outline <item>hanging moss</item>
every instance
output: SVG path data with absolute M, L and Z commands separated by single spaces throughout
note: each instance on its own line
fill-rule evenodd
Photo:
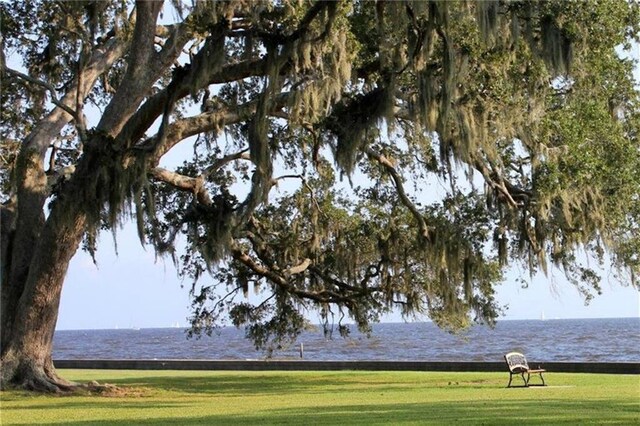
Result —
M 335 107 L 327 122 L 327 126 L 336 137 L 335 156 L 337 165 L 348 175 L 352 173 L 357 159 L 357 155 L 367 144 L 369 134 L 379 125 L 380 121 L 390 116 L 393 111 L 393 85 L 376 89 L 366 94 L 354 98 Z
M 84 152 L 71 179 L 66 184 L 71 189 L 63 192 L 53 203 L 57 205 L 71 217 L 75 215 L 77 209 L 81 209 L 86 216 L 86 233 L 85 245 L 91 254 L 95 254 L 95 246 L 99 230 L 108 229 L 115 234 L 123 222 L 129 217 L 135 216 L 138 224 L 138 233 L 141 241 L 145 241 L 144 223 L 146 219 L 153 217 L 155 205 L 148 186 L 146 160 L 139 154 L 119 149 L 112 138 L 99 132 L 89 132 L 89 141 L 85 146 Z
M 487 41 L 491 40 L 495 35 L 498 25 L 498 16 L 500 5 L 500 0 L 484 0 L 475 2 L 476 14 L 477 23 L 483 39 Z
M 573 55 L 573 45 L 571 40 L 563 29 L 559 27 L 553 18 L 549 16 L 545 16 L 540 20 L 541 30 L 541 37 L 543 57 L 553 71 L 558 74 L 569 74 Z
M 439 95 L 440 101 L 436 131 L 446 139 L 449 132 L 449 116 L 454 98 L 456 81 L 455 58 L 456 53 L 453 46 L 445 34 L 442 38 L 443 47 L 442 62 L 443 76 Z
M 212 204 L 208 206 L 199 205 L 194 203 L 185 216 L 184 221 L 187 225 L 187 234 L 193 245 L 202 256 L 209 269 L 226 256 L 230 247 L 232 246 L 233 238 L 232 232 L 236 224 L 235 205 L 231 203 L 229 199 L 223 195 L 214 197 Z

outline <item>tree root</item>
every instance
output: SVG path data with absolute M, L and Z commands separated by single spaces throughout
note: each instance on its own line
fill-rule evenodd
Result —
M 4 354 L 1 365 L 2 369 L 0 379 L 0 389 L 18 389 L 37 392 L 48 393 L 61 393 L 68 392 L 77 386 L 77 384 L 66 380 L 60 377 L 57 373 L 50 359 L 40 362 L 32 358 L 26 357 L 19 357 L 11 354 Z
M 143 394 L 144 392 L 138 389 L 121 388 L 111 384 L 101 384 L 95 381 L 84 383 L 76 383 L 67 381 L 63 379 L 58 380 L 44 376 L 38 375 L 23 378 L 23 380 L 13 382 L 2 388 L 5 390 L 20 390 L 41 393 L 45 393 L 63 395 L 78 395 L 115 396 L 138 396 Z
M 120 387 L 110 384 L 101 384 L 96 381 L 85 383 L 77 383 L 66 380 L 58 375 L 52 361 L 49 359 L 43 362 L 38 362 L 32 358 L 26 357 L 17 357 L 12 354 L 6 354 L 0 361 L 0 390 L 15 390 L 62 395 L 90 395 L 110 397 L 132 397 L 141 396 L 147 393 L 147 389 L 139 388 Z
M 19 389 L 44 393 L 64 393 L 69 392 L 78 385 L 61 378 L 56 374 L 46 374 L 44 369 L 38 369 L 35 371 L 23 371 L 15 375 L 13 379 L 9 382 L 9 386 L 14 389 Z

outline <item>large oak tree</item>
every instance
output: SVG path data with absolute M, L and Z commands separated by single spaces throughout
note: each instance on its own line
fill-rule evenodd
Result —
M 305 326 L 305 312 L 316 309 L 330 329 L 335 320 L 344 334 L 343 317 L 364 330 L 382 314 L 396 308 L 405 315 L 426 314 L 443 327 L 455 329 L 474 321 L 493 323 L 499 314 L 493 291 L 510 263 L 518 262 L 530 273 L 560 267 L 587 298 L 599 291 L 599 275 L 578 261 L 583 250 L 596 266 L 611 262 L 623 282 L 633 282 L 640 269 L 638 230 L 640 215 L 640 162 L 638 90 L 632 79 L 633 61 L 624 58 L 623 47 L 638 37 L 638 6 L 625 0 L 579 1 L 197 1 L 18 1 L 0 3 L 2 17 L 2 152 L 2 226 L 1 385 L 53 391 L 73 387 L 57 375 L 50 357 L 62 286 L 70 259 L 80 246 L 94 253 L 100 230 L 116 230 L 125 220 L 136 220 L 141 241 L 175 260 L 193 281 L 193 332 L 207 331 L 225 318 L 246 329 L 259 347 L 271 347 L 296 336 Z M 258 295 L 243 298 L 252 288 Z

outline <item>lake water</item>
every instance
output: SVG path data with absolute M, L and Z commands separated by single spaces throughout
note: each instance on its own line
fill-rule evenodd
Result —
M 640 318 L 623 318 L 619 319 L 593 319 L 500 321 L 494 329 L 477 325 L 458 336 L 444 332 L 431 323 L 400 323 L 376 324 L 370 338 L 353 331 L 351 336 L 345 339 L 336 335 L 331 339 L 325 338 L 321 329 L 304 333 L 295 344 L 273 354 L 276 359 L 299 358 L 300 344 L 304 345 L 304 360 L 379 360 L 454 361 L 501 361 L 504 354 L 511 351 L 523 352 L 534 362 L 570 361 L 577 362 L 640 362 Z M 205 336 L 200 339 L 187 339 L 185 328 L 153 328 L 155 329 L 73 330 L 55 331 L 53 359 L 218 359 L 239 360 L 264 358 L 265 354 L 255 349 L 250 341 L 244 338 L 243 330 L 225 327 L 211 337 Z

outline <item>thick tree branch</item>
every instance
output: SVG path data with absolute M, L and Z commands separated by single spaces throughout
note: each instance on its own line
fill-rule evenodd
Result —
M 307 11 L 305 15 L 301 20 L 297 28 L 289 34 L 285 34 L 277 29 L 270 31 L 251 25 L 250 21 L 239 20 L 231 22 L 230 29 L 233 30 L 229 35 L 236 38 L 251 38 L 255 37 L 263 39 L 266 43 L 283 45 L 294 42 L 302 38 L 308 31 L 313 22 L 321 13 L 324 9 L 335 9 L 334 2 L 320 1 L 316 1 Z M 308 41 L 317 42 L 327 35 L 330 30 L 331 20 L 329 20 L 323 32 L 317 39 Z
M 289 268 L 284 271 L 285 276 L 289 276 L 299 274 L 307 270 L 312 263 L 311 259 L 307 258 L 305 259 L 298 265 Z
M 120 142 L 126 144 L 135 143 L 142 137 L 144 133 L 161 114 L 166 111 L 167 105 L 183 98 L 191 93 L 195 93 L 210 85 L 236 81 L 252 76 L 266 75 L 267 58 L 253 59 L 226 65 L 217 70 L 213 70 L 199 65 L 206 64 L 200 57 L 207 54 L 206 45 L 193 60 L 186 73 L 175 73 L 173 78 L 166 88 L 148 99 L 138 110 L 124 127 L 118 138 Z M 307 31 L 313 20 L 327 5 L 323 2 L 317 2 L 307 13 L 297 30 L 289 36 L 294 40 Z M 195 81 L 200 82 L 194 86 Z
M 176 25 L 171 25 L 162 36 L 166 38 L 161 51 L 157 53 L 158 60 L 151 65 L 155 67 L 155 73 L 161 73 L 177 60 L 186 44 L 193 39 L 193 31 L 190 29 L 195 18 L 192 14 L 182 22 Z
M 61 106 L 57 106 L 41 120 L 25 140 L 21 147 L 18 162 L 23 167 L 16 167 L 16 179 L 18 183 L 16 195 L 19 200 L 15 225 L 15 238 L 12 251 L 10 278 L 6 285 L 11 288 L 22 289 L 26 282 L 33 254 L 33 248 L 37 246 L 44 221 L 43 206 L 50 190 L 44 168 L 45 154 L 52 141 L 56 139 L 64 127 L 73 119 L 73 115 Z M 125 50 L 125 41 L 116 37 L 94 50 L 82 70 L 83 76 L 72 81 L 66 93 L 59 101 L 68 108 L 75 106 L 79 95 L 84 100 L 93 87 L 98 77 L 109 69 L 113 63 L 123 55 Z
M 355 294 L 363 294 L 363 288 L 356 287 L 337 279 L 319 268 L 315 266 L 311 266 L 309 269 L 312 274 L 318 277 L 324 281 L 341 289 Z M 368 290 L 376 290 L 371 288 Z
M 195 193 L 199 185 L 201 185 L 198 178 L 189 177 L 160 167 L 156 167 L 150 171 L 150 174 L 157 179 L 162 181 L 172 186 L 177 189 Z
M 418 223 L 420 228 L 421 235 L 428 240 L 430 240 L 430 232 L 428 226 L 424 217 L 407 195 L 404 189 L 402 178 L 395 168 L 394 164 L 387 158 L 383 155 L 367 147 L 365 150 L 366 154 L 371 158 L 375 159 L 379 164 L 383 166 L 386 171 L 391 177 L 399 197 L 404 206 L 408 208 Z
M 235 259 L 245 265 L 255 273 L 267 279 L 277 285 L 285 287 L 289 287 L 289 285 L 284 277 L 276 273 L 272 270 L 260 264 L 253 259 L 247 254 L 239 248 L 235 248 L 232 250 L 232 254 Z
M 207 205 L 211 205 L 211 198 L 206 188 L 205 183 L 208 177 L 227 164 L 235 160 L 249 160 L 248 154 L 245 151 L 228 155 L 218 160 L 205 169 L 203 173 L 196 177 L 187 176 L 159 167 L 153 167 L 150 172 L 153 177 L 179 190 L 193 193 L 200 204 Z
M 142 138 L 144 134 L 148 129 L 163 112 L 165 107 L 171 96 L 173 96 L 178 100 L 183 98 L 190 94 L 191 90 L 187 82 L 181 77 L 173 77 L 177 78 L 170 91 L 168 87 L 151 96 L 131 117 L 123 128 L 118 137 L 118 141 L 123 144 L 134 143 Z M 217 72 L 201 87 L 196 89 L 199 90 L 211 84 L 219 84 L 264 74 L 265 59 L 252 59 L 224 66 Z
M 255 111 L 256 106 L 255 102 L 241 107 L 235 108 L 234 110 L 226 108 L 201 114 L 176 121 L 170 124 L 165 131 L 164 139 L 157 135 L 143 142 L 140 146 L 143 150 L 149 148 L 152 152 L 150 156 L 150 162 L 156 163 L 172 148 L 181 141 L 195 135 L 221 129 L 226 125 L 240 122 Z
M 248 119 L 256 112 L 257 104 L 256 100 L 237 106 L 223 106 L 215 110 L 206 112 L 198 115 L 178 120 L 168 125 L 163 138 L 157 135 L 147 139 L 136 146 L 137 149 L 146 150 L 151 151 L 150 162 L 154 167 L 165 154 L 181 141 L 188 138 L 199 134 L 223 129 L 227 125 L 238 123 Z M 279 96 L 274 103 L 273 108 L 270 114 L 274 114 L 285 105 L 290 93 L 284 93 Z
M 136 4 L 136 20 L 132 39 L 130 45 L 129 57 L 125 74 L 113 98 L 105 110 L 96 128 L 113 137 L 119 133 L 126 121 L 136 110 L 151 88 L 151 86 L 159 76 L 158 67 L 151 66 L 157 58 L 154 45 L 156 21 L 163 4 L 163 1 L 146 1 L 138 0 Z
M 204 180 L 202 176 L 195 177 L 195 178 L 183 175 L 179 173 L 170 171 L 163 168 L 158 167 L 151 169 L 150 174 L 157 179 L 170 185 L 179 190 L 185 191 L 193 193 L 197 201 L 202 205 L 208 206 L 212 204 L 211 197 L 204 184 Z
M 69 123 L 74 117 L 73 109 L 79 95 L 81 99 L 85 99 L 100 75 L 107 71 L 124 53 L 126 48 L 126 41 L 116 36 L 93 51 L 82 71 L 83 75 L 81 79 L 75 79 L 69 86 L 64 96 L 57 101 L 63 106 L 57 106 L 38 124 L 25 141 L 22 149 L 35 150 L 43 157 L 52 141 L 58 136 L 63 127 Z

